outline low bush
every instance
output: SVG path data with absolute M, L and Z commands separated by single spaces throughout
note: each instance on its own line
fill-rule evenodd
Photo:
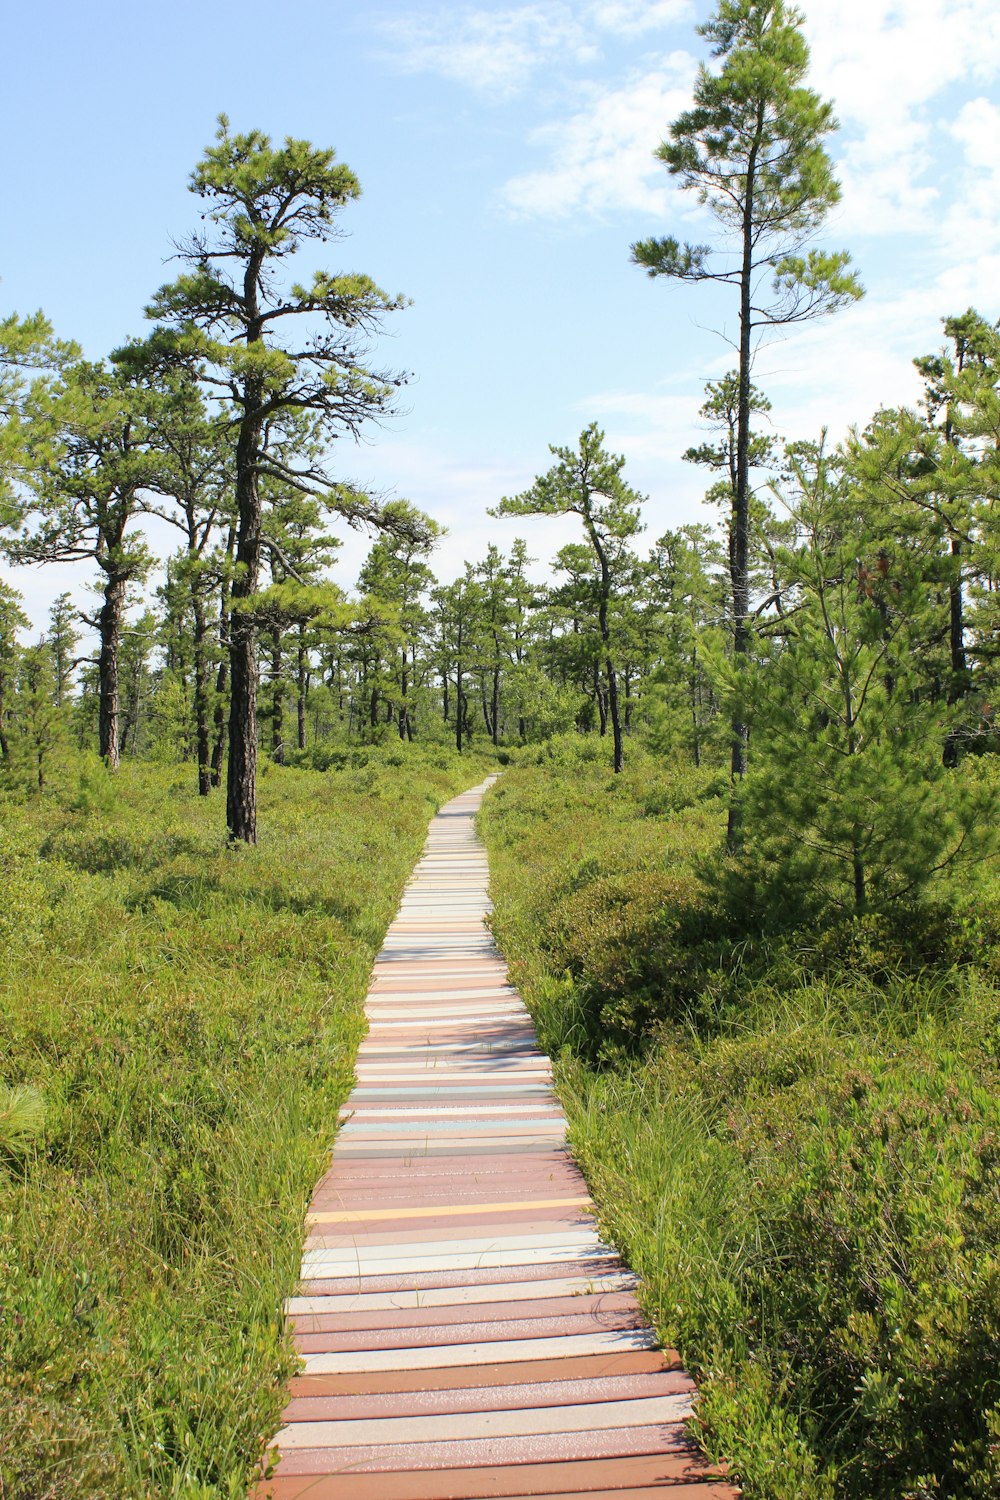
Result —
M 675 1343 L 701 1382 L 696 1432 L 710 1453 L 728 1456 L 749 1500 L 971 1500 L 1000 1492 L 1000 994 L 997 987 L 997 891 L 982 870 L 977 883 L 925 896 L 917 906 L 798 927 L 719 901 L 723 819 L 712 773 L 679 774 L 636 754 L 614 784 L 599 765 L 512 768 L 490 796 L 481 815 L 494 871 L 495 924 L 556 1067 L 573 1139 L 607 1230 L 642 1276 L 644 1303 L 666 1342 Z

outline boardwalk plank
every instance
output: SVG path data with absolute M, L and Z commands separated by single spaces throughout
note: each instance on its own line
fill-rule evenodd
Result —
M 646 1500 L 670 1490 L 680 1500 L 732 1500 L 739 1492 L 713 1474 L 685 1433 L 694 1389 L 675 1352 L 659 1350 L 634 1296 L 635 1280 L 598 1232 L 585 1182 L 565 1147 L 566 1126 L 532 1024 L 482 921 L 489 908 L 487 862 L 472 825 L 484 787 L 455 799 L 438 814 L 372 972 L 368 1006 L 369 1032 L 358 1053 L 357 1084 L 343 1109 L 332 1165 L 317 1187 L 307 1220 L 300 1290 L 284 1308 L 304 1369 L 290 1384 L 272 1472 L 257 1493 L 277 1500 Z

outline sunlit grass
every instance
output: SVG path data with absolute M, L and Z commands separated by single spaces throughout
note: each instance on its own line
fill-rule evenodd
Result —
M 436 806 L 483 776 L 483 763 L 395 750 L 368 754 L 327 773 L 267 768 L 260 786 L 261 843 L 256 849 L 227 850 L 219 801 L 192 797 L 190 769 L 127 766 L 114 782 L 93 765 L 65 776 L 45 799 L 9 794 L 0 803 L 0 1446 L 0 1492 L 22 1500 L 172 1496 L 203 1500 L 242 1496 L 277 1420 L 292 1362 L 279 1310 L 297 1280 L 306 1202 L 331 1146 L 339 1106 L 349 1089 L 369 969 Z

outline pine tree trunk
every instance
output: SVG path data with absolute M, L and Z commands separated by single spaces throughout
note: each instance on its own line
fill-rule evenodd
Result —
M 744 193 L 742 244 L 736 482 L 733 498 L 730 541 L 730 564 L 734 620 L 734 655 L 738 672 L 745 664 L 743 660 L 749 653 L 749 488 L 750 406 L 752 351 L 752 292 L 756 159 L 758 147 L 755 143 L 749 154 Z M 737 710 L 731 718 L 731 792 L 727 828 L 727 846 L 732 853 L 739 845 L 741 814 L 735 790 L 747 771 L 748 728 Z M 757 136 L 759 142 L 763 122 L 759 118 Z
M 280 628 L 274 627 L 271 632 L 271 646 L 270 669 L 273 696 L 271 718 L 272 740 L 272 757 L 278 765 L 284 765 L 284 740 L 283 736 L 284 718 L 284 702 L 282 678 L 282 649 Z
M 402 662 L 400 679 L 401 701 L 398 718 L 398 729 L 399 737 L 402 741 L 407 738 L 408 722 L 407 697 L 409 682 L 407 667 L 406 651 L 404 646 L 402 657 Z
M 209 668 L 206 649 L 207 629 L 204 598 L 198 585 L 194 584 L 192 588 L 194 675 L 194 702 L 198 772 L 198 792 L 200 796 L 208 796 L 212 780 L 209 681 Z
M 247 618 L 233 615 L 231 626 L 230 666 L 231 684 L 228 731 L 227 794 L 227 823 L 231 842 L 256 843 L 257 703 L 257 663 L 255 630 Z
M 956 575 L 949 585 L 949 635 L 951 671 L 948 694 L 948 703 L 953 705 L 961 701 L 968 691 L 968 668 L 964 637 L 964 605 L 961 569 L 961 539 L 953 535 L 950 540 L 950 550 L 956 566 Z M 943 758 L 944 764 L 949 767 L 957 766 L 960 758 L 960 744 L 958 736 L 953 729 L 946 737 Z
M 856 833 L 854 834 L 852 856 L 855 909 L 856 915 L 862 915 L 866 907 L 866 882 L 864 866 L 860 845 L 860 836 Z
M 499 720 L 500 670 L 497 666 L 493 672 L 491 709 L 492 725 L 492 742 L 495 747 L 499 745 Z
M 5 671 L 0 666 L 0 761 L 10 763 L 10 746 L 6 731 L 6 701 L 7 679 Z
M 616 773 L 620 773 L 624 766 L 623 735 L 619 701 L 617 675 L 612 659 L 608 656 L 605 663 L 608 683 L 608 700 L 613 739 L 613 768 Z
M 692 740 L 693 756 L 695 768 L 699 768 L 701 763 L 699 724 L 698 715 L 697 680 L 693 675 L 689 681 L 689 692 L 692 726 Z
M 600 671 L 599 664 L 595 662 L 593 668 L 593 696 L 598 709 L 599 719 L 599 732 L 602 739 L 607 733 L 607 704 L 600 680 Z
M 104 601 L 99 618 L 99 635 L 100 641 L 98 667 L 99 699 L 99 746 L 100 754 L 111 771 L 117 771 L 120 763 L 119 725 L 119 654 L 121 627 L 126 588 L 126 579 L 112 572 L 107 577 L 104 593 Z
M 220 659 L 216 679 L 214 715 L 214 741 L 212 753 L 211 785 L 219 788 L 222 778 L 222 767 L 227 755 L 228 721 L 226 698 L 229 682 L 229 650 L 230 584 L 224 577 L 220 590 L 219 633 Z M 231 523 L 227 540 L 226 557 L 231 560 L 235 544 L 235 526 Z
M 231 685 L 227 779 L 227 824 L 231 841 L 256 844 L 257 703 L 258 682 L 256 628 L 250 613 L 233 607 L 230 622 L 230 669 Z M 236 456 L 236 490 L 239 520 L 232 599 L 234 606 L 256 594 L 260 571 L 262 511 L 256 469 L 261 423 L 246 415 L 241 423 Z M 260 393 L 252 390 L 247 396 L 246 407 L 252 411 L 259 407 Z
M 297 656 L 297 745 L 300 752 L 306 749 L 306 705 L 309 679 L 308 664 L 308 655 L 300 626 Z

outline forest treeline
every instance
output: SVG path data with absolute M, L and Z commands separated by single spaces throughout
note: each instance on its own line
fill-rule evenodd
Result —
M 434 576 L 435 522 L 401 499 L 382 503 L 377 535 L 350 596 L 325 576 L 337 546 L 327 501 L 274 479 L 262 508 L 260 587 L 239 597 L 229 428 L 185 379 L 141 387 L 121 372 L 75 363 L 24 397 L 24 453 L 55 455 L 17 496 L 23 521 L 4 541 L 9 556 L 23 560 L 91 557 L 102 581 L 95 614 L 81 621 L 65 593 L 52 605 L 48 631 L 36 645 L 20 644 L 27 621 L 13 587 L 0 591 L 0 756 L 39 786 L 68 747 L 100 748 L 112 766 L 122 757 L 184 758 L 201 793 L 225 779 L 233 617 L 252 618 L 260 657 L 259 745 L 274 761 L 322 765 L 336 747 L 395 739 L 510 748 L 570 730 L 608 737 L 608 757 L 620 767 L 629 735 L 696 766 L 727 753 L 734 721 L 745 724 L 754 772 L 738 790 L 743 818 L 790 838 L 843 877 L 844 898 L 864 907 L 874 878 L 883 893 L 963 851 L 980 812 L 948 771 L 997 745 L 1000 429 L 1000 333 L 974 311 L 945 320 L 946 347 L 919 358 L 925 396 L 919 408 L 883 410 L 842 445 L 801 442 L 780 448 L 767 432 L 768 401 L 752 387 L 748 652 L 736 670 L 731 537 L 726 533 L 736 447 L 738 375 L 711 383 L 702 410 L 706 431 L 684 456 L 708 470 L 713 514 L 642 544 L 643 502 L 593 423 L 524 494 L 500 501 L 500 515 L 565 512 L 579 534 L 559 550 L 543 583 L 524 539 L 490 547 L 450 583 Z M 151 599 L 140 592 L 152 562 L 141 528 L 144 513 L 169 517 L 182 536 Z M 85 623 L 99 633 L 96 660 L 80 646 Z
M 96 364 L 54 336 L 41 315 L 2 324 L 3 551 L 16 564 L 92 563 L 97 579 L 94 613 L 78 615 L 62 594 L 39 643 L 21 646 L 26 620 L 15 588 L 0 591 L 0 755 L 6 767 L 27 766 L 39 789 L 63 744 L 95 745 L 112 770 L 124 754 L 187 758 L 202 795 L 225 781 L 230 837 L 255 841 L 257 753 L 320 764 L 334 746 L 388 737 L 521 746 L 567 728 L 606 736 L 618 771 L 628 735 L 641 732 L 665 754 L 730 757 L 729 851 L 748 847 L 754 820 L 825 868 L 834 898 L 864 910 L 873 892 L 909 888 L 973 846 L 980 807 L 945 771 L 995 744 L 1000 334 L 989 318 L 971 310 L 944 318 L 944 347 L 916 355 L 925 393 L 914 409 L 884 408 L 837 447 L 821 436 L 781 446 L 770 433 L 770 403 L 751 381 L 753 344 L 767 333 L 834 310 L 862 294 L 844 253 L 801 252 L 839 194 L 821 139 L 834 125 L 828 108 L 802 83 L 807 57 L 795 13 L 745 0 L 704 27 L 724 65 L 699 74 L 694 108 L 675 122 L 661 154 L 669 170 L 713 208 L 722 239 L 714 248 L 653 239 L 633 246 L 633 259 L 656 277 L 720 283 L 740 297 L 739 366 L 706 388 L 702 431 L 684 456 L 707 471 L 709 517 L 640 545 L 644 501 L 592 422 L 521 495 L 498 498 L 497 516 L 565 515 L 575 530 L 539 582 L 526 539 L 491 547 L 451 582 L 434 575 L 435 521 L 405 500 L 370 497 L 331 472 L 330 442 L 389 414 L 404 376 L 372 366 L 370 343 L 385 317 L 403 305 L 362 276 L 317 272 L 307 286 L 280 277 L 303 241 L 329 239 L 358 182 L 329 150 L 220 129 L 190 180 L 209 225 L 181 245 L 186 268 L 146 308 L 155 328 Z M 329 581 L 342 522 L 371 528 L 375 540 L 350 594 Z M 145 591 L 154 560 L 142 526 L 152 516 L 176 529 L 179 542 L 151 599 Z M 761 73 L 749 97 L 739 78 L 749 59 Z M 83 625 L 98 637 L 94 656 L 81 647 Z
M 995 743 L 1000 335 L 987 314 L 945 310 L 943 347 L 915 352 L 924 394 L 913 409 L 886 406 L 838 446 L 816 432 L 782 444 L 772 435 L 770 402 L 752 381 L 754 356 L 765 339 L 841 309 L 864 294 L 847 252 L 817 249 L 816 237 L 841 194 L 824 141 L 837 126 L 830 105 L 809 88 L 801 15 L 778 0 L 724 0 L 700 30 L 714 54 L 657 154 L 678 187 L 699 199 L 715 232 L 709 244 L 654 237 L 632 245 L 632 261 L 656 280 L 708 285 L 732 305 L 739 331 L 735 369 L 709 384 L 687 459 L 707 471 L 709 516 L 640 545 L 644 502 L 593 422 L 519 495 L 497 498 L 497 517 L 566 516 L 567 540 L 539 577 L 528 537 L 490 548 L 449 582 L 433 571 L 439 525 L 407 500 L 365 494 L 332 464 L 336 442 L 392 415 L 407 376 L 375 362 L 373 340 L 405 302 L 356 272 L 294 280 L 289 264 L 306 244 L 337 239 L 341 213 L 361 189 L 332 150 L 220 126 L 189 182 L 202 208 L 200 228 L 179 243 L 180 275 L 154 293 L 145 312 L 153 328 L 95 363 L 54 335 L 41 314 L 0 324 L 0 547 L 14 564 L 92 563 L 97 583 L 94 612 L 77 615 L 63 594 L 39 643 L 21 647 L 26 622 L 15 588 L 0 592 L 0 756 L 7 767 L 28 765 L 39 788 L 62 744 L 94 745 L 112 770 L 124 755 L 183 756 L 203 795 L 224 782 L 230 838 L 255 842 L 257 754 L 322 763 L 333 747 L 389 737 L 520 746 L 568 729 L 607 736 L 615 770 L 623 768 L 627 736 L 641 733 L 668 755 L 729 757 L 728 850 L 748 848 L 755 820 L 806 845 L 863 910 L 875 884 L 908 887 L 971 848 L 978 808 L 941 774 Z M 370 529 L 374 541 L 352 591 L 336 587 L 329 574 L 343 524 Z M 143 524 L 154 517 L 178 533 L 162 582 L 148 595 L 154 560 Z M 97 637 L 96 653 L 82 648 L 82 625 Z

